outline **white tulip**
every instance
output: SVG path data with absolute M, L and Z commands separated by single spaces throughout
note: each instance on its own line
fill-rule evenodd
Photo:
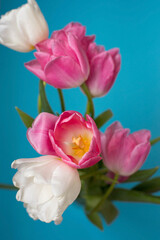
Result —
M 62 215 L 65 210 L 77 197 L 80 191 L 81 187 L 81 183 L 77 169 L 72 168 L 66 164 L 59 158 L 55 156 L 43 156 L 38 158 L 26 159 L 18 159 L 12 163 L 12 168 L 18 169 L 18 172 L 14 175 L 13 179 L 13 183 L 19 190 L 17 193 L 16 198 L 18 201 L 22 201 L 27 210 L 28 214 L 35 220 L 39 219 L 47 223 L 53 221 L 57 224 L 60 224 L 62 220 Z
M 48 38 L 48 26 L 42 13 L 38 5 L 35 0 L 28 0 L 28 3 L 23 5 L 20 7 L 16 9 L 10 11 L 1 17 L 0 22 L 0 43 L 14 50 L 22 52 L 27 52 L 33 50 L 34 46 L 38 43 Z

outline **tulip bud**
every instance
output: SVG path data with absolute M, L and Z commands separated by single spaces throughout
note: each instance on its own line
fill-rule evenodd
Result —
M 116 174 L 119 174 L 120 176 L 124 176 L 126 177 L 131 175 L 137 171 L 142 166 L 146 159 L 149 153 L 150 149 L 150 131 L 146 130 L 142 130 L 132 133 L 134 134 L 129 134 L 129 129 L 124 129 L 119 122 L 115 122 L 109 127 L 107 129 L 105 133 L 101 135 L 102 152 L 103 158 L 104 163 L 109 170 Z
M 104 51 L 104 47 L 100 46 L 98 46 L 94 43 L 91 43 L 88 48 L 88 56 L 90 64 L 90 74 L 86 83 L 93 98 L 94 97 L 101 97 L 108 93 L 109 89 L 110 90 L 114 83 L 117 75 L 120 69 L 121 62 L 121 58 L 119 53 L 119 49 L 115 48 L 108 51 Z
M 39 7 L 35 0 L 28 0 L 28 3 L 23 5 L 20 7 L 11 11 L 6 13 L 5 15 L 1 17 L 0 22 L 0 43 L 3 45 L 20 52 L 28 52 L 32 50 L 36 44 L 48 38 L 48 27 L 43 15 L 41 12 Z

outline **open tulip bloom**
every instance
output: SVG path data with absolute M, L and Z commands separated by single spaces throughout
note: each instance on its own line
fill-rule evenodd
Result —
M 12 168 L 18 169 L 13 178 L 13 186 L 0 184 L 2 188 L 18 190 L 15 198 L 23 203 L 30 217 L 48 223 L 52 221 L 56 224 L 61 224 L 63 212 L 75 201 L 85 207 L 85 213 L 90 221 L 102 230 L 102 216 L 108 225 L 118 216 L 118 209 L 114 206 L 113 201 L 143 202 L 160 204 L 160 197 L 152 194 L 160 190 L 160 178 L 152 177 L 159 167 L 145 170 L 140 170 L 147 158 L 152 145 L 158 142 L 160 138 L 150 140 L 151 134 L 149 130 L 144 129 L 131 133 L 128 128 L 123 128 L 120 122 L 116 121 L 109 126 L 103 134 L 99 129 L 113 116 L 112 110 L 107 110 L 95 117 L 93 98 L 104 96 L 109 92 L 115 81 L 121 66 L 121 56 L 118 48 L 107 50 L 102 46 L 96 45 L 94 35 L 86 36 L 86 28 L 79 23 L 69 23 L 63 29 L 53 32 L 50 38 L 48 38 L 49 30 L 46 22 L 35 0 L 28 0 L 28 3 L 2 16 L 0 20 L 0 43 L 16 51 L 25 52 L 35 49 L 34 54 L 35 58 L 24 64 L 26 68 L 41 79 L 39 83 L 38 109 L 39 115 L 34 119 L 18 108 L 16 109 L 27 129 L 26 133 L 28 141 L 38 154 L 37 158 L 17 159 L 12 164 Z M 87 107 L 84 115 L 76 111 L 66 110 L 62 89 L 79 87 L 87 98 Z M 61 105 L 61 113 L 53 112 L 46 95 L 45 90 L 46 83 L 57 89 Z M 122 187 L 125 182 L 136 182 L 135 186 L 130 189 Z

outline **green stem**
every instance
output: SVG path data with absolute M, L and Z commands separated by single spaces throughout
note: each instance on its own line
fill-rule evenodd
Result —
M 107 172 L 108 171 L 105 167 L 105 169 L 96 170 L 92 172 L 87 173 L 80 176 L 81 180 L 84 180 L 90 177 L 94 176 L 98 174 L 102 174 Z
M 151 146 L 155 144 L 160 141 L 160 137 L 158 137 L 150 141 Z
M 97 212 L 102 205 L 109 196 L 113 190 L 117 182 L 119 176 L 117 173 L 114 178 L 114 181 L 107 190 L 105 194 L 103 196 L 99 203 L 94 207 L 90 213 L 90 215 L 94 213 L 95 212 Z
M 115 180 L 108 177 L 104 175 L 96 175 L 95 178 L 99 180 L 102 180 L 106 182 L 114 183 L 118 183 L 118 181 L 115 181 Z
M 86 95 L 88 100 L 86 112 L 86 114 L 90 114 L 93 119 L 94 117 L 94 106 L 93 102 L 92 97 L 88 88 L 86 84 L 84 82 L 81 86 L 81 87 Z
M 40 114 L 42 111 L 42 104 L 40 95 L 38 95 L 38 113 Z
M 17 190 L 19 188 L 14 187 L 16 186 L 5 184 L 0 184 L 0 189 L 13 190 Z
M 65 110 L 65 104 L 63 94 L 61 89 L 57 89 L 58 91 L 59 96 L 61 105 L 61 111 L 64 112 Z

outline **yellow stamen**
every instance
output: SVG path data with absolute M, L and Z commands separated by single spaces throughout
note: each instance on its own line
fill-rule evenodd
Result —
M 73 157 L 74 157 L 78 160 L 80 160 L 85 153 L 89 151 L 91 140 L 92 138 L 89 136 L 81 136 L 81 135 L 77 137 L 73 137 L 72 142 Z

